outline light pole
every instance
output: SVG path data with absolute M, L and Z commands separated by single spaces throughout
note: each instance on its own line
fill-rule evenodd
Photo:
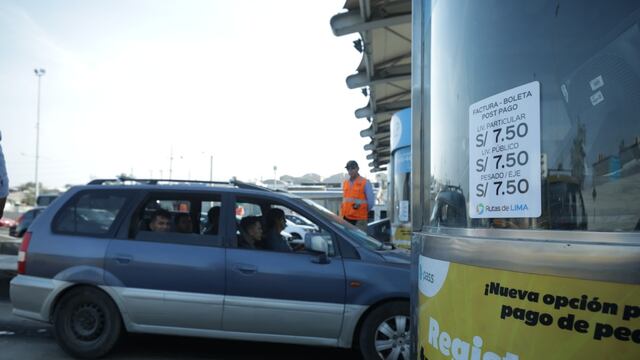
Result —
M 37 111 L 36 134 L 36 146 L 35 169 L 35 200 L 37 206 L 37 201 L 39 194 L 38 168 L 39 158 L 39 134 L 40 112 L 40 100 L 41 78 L 45 73 L 45 69 L 39 68 L 41 69 L 34 69 L 34 73 L 38 78 L 38 83 L 37 106 Z
M 209 155 L 209 181 L 212 182 L 213 166 L 213 153 L 209 153 L 202 151 L 201 150 L 200 154 L 206 156 L 208 153 Z
M 277 170 L 277 166 L 274 165 L 273 167 L 274 175 L 273 187 L 275 190 L 276 186 L 276 178 Z
M 171 180 L 172 176 L 173 157 L 173 149 L 171 146 L 170 154 L 170 158 L 169 175 L 169 180 Z
M 213 156 L 211 153 L 210 158 L 210 183 L 212 180 L 212 172 L 213 160 Z

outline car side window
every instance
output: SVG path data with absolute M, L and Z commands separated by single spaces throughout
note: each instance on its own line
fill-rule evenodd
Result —
M 305 247 L 305 236 L 316 237 L 316 242 L 325 242 L 329 257 L 336 254 L 333 237 L 331 233 L 290 208 L 279 203 L 263 199 L 239 198 L 236 203 L 237 235 L 238 239 L 237 246 L 239 248 L 266 251 L 287 252 L 301 254 L 309 252 Z M 304 225 L 299 225 L 288 219 L 287 216 L 296 218 L 305 223 Z
M 285 227 L 280 234 L 287 239 L 290 246 L 295 252 L 304 253 L 305 237 L 313 238 L 311 237 L 321 238 L 327 245 L 328 256 L 336 256 L 334 239 L 331 233 L 319 224 L 311 220 L 287 206 L 272 203 L 271 208 L 280 210 L 284 213 L 286 221 Z
M 240 248 L 253 249 L 263 249 L 264 247 L 263 237 L 264 233 L 262 206 L 256 199 L 244 199 L 242 198 L 237 200 L 235 206 L 236 232 L 237 241 L 236 246 Z
M 207 200 L 201 201 L 200 212 L 200 216 L 199 233 L 206 235 L 216 235 L 220 234 L 221 211 L 222 205 L 221 201 L 214 201 Z
M 219 227 L 220 221 L 219 211 L 215 222 L 209 222 L 208 215 L 216 212 L 215 208 L 220 209 L 221 205 L 220 197 L 215 195 L 207 195 L 197 196 L 193 194 L 170 194 L 162 193 L 150 195 L 145 201 L 143 205 L 133 216 L 131 223 L 132 228 L 129 237 L 142 241 L 164 242 L 182 244 L 210 246 L 222 246 L 222 240 Z
M 101 191 L 83 192 L 78 194 L 62 207 L 54 220 L 52 230 L 57 233 L 85 235 L 105 235 L 111 232 L 116 218 L 126 203 L 127 197 L 124 193 L 116 193 Z

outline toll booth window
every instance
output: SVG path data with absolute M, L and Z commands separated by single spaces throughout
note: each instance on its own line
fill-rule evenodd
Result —
M 624 232 L 640 231 L 640 55 L 640 2 L 631 0 L 614 2 L 584 1 L 542 1 L 522 6 L 518 4 L 505 4 L 509 16 L 497 20 L 491 10 L 479 2 L 467 0 L 434 2 L 432 17 L 431 72 L 430 86 L 431 102 L 431 188 L 425 189 L 431 198 L 431 226 L 601 231 Z

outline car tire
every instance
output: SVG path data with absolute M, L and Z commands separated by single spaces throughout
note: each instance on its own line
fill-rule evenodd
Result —
M 362 324 L 359 336 L 359 348 L 363 359 L 368 360 L 390 359 L 391 360 L 408 360 L 410 357 L 410 326 L 409 303 L 402 301 L 395 301 L 381 305 L 369 313 Z
M 123 330 L 122 321 L 118 309 L 110 297 L 100 290 L 95 288 L 83 286 L 72 290 L 63 295 L 56 307 L 53 318 L 53 324 L 54 334 L 58 343 L 64 351 L 75 357 L 89 359 L 95 359 L 103 356 L 113 349 L 121 337 Z

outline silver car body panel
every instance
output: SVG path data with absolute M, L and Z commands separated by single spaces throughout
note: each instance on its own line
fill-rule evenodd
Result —
M 256 333 L 287 335 L 303 335 L 306 337 L 331 338 L 335 339 L 342 325 L 345 304 L 336 304 L 301 301 L 255 298 L 232 296 L 226 296 L 225 301 L 225 306 L 223 322 L 223 330 L 235 332 L 239 331 L 244 332 L 249 330 Z M 275 324 L 273 318 L 281 319 Z M 308 326 L 303 324 L 313 325 Z
M 338 341 L 334 338 L 321 338 L 290 335 L 279 335 L 258 333 L 238 332 L 219 330 L 211 330 L 171 327 L 165 326 L 154 326 L 134 325 L 127 331 L 139 333 L 169 335 L 201 337 L 232 340 L 259 341 L 290 344 L 334 347 L 338 347 Z
M 24 275 L 18 275 L 11 280 L 10 287 L 10 295 L 13 306 L 13 312 L 15 315 L 39 321 L 49 322 L 53 303 L 57 296 L 65 289 L 73 285 L 73 283 L 64 281 Z
M 364 305 L 352 305 L 317 303 L 312 302 L 238 297 L 225 297 L 221 295 L 211 295 L 118 287 L 98 286 L 111 297 L 120 311 L 123 322 L 127 331 L 131 332 L 241 340 L 262 341 L 294 344 L 351 348 L 355 330 L 359 320 L 368 307 Z M 11 282 L 11 299 L 14 306 L 13 311 L 15 315 L 39 321 L 50 322 L 53 303 L 64 290 L 76 284 L 70 282 L 24 275 L 18 275 Z M 225 317 L 234 317 L 234 324 L 243 323 L 252 328 L 253 332 L 237 331 L 231 328 L 219 330 L 222 319 L 223 308 Z M 300 336 L 288 329 L 287 324 L 314 324 L 307 330 L 312 331 L 310 336 Z M 261 317 L 272 318 L 274 310 L 282 320 L 280 326 L 269 323 L 260 324 Z M 340 334 L 338 338 L 326 336 L 336 332 Z M 280 333 L 275 334 L 267 332 L 275 329 Z
M 129 329 L 134 329 L 138 326 L 162 326 L 199 329 L 220 329 L 223 307 L 224 295 L 215 295 L 144 289 L 134 289 L 130 288 L 101 286 L 102 289 L 112 297 L 120 309 L 128 315 L 124 325 Z
M 351 348 L 355 334 L 356 328 L 365 311 L 368 309 L 368 306 L 362 305 L 355 305 L 347 304 L 345 308 L 343 323 L 342 329 L 338 341 L 338 346 L 344 348 Z

